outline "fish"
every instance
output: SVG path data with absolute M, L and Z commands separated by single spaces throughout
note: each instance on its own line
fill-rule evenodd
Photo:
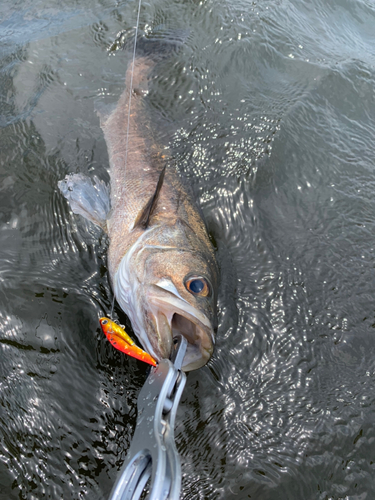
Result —
M 136 343 L 127 335 L 124 329 L 114 322 L 108 318 L 103 317 L 99 320 L 103 331 L 107 338 L 114 347 L 124 353 L 128 355 L 151 365 L 155 367 L 157 364 L 156 360 L 154 359 L 147 353 L 134 344 Z
M 213 353 L 217 326 L 217 299 L 219 272 L 215 251 L 209 236 L 202 212 L 191 188 L 178 173 L 166 147 L 158 142 L 153 131 L 147 97 L 149 90 L 150 75 L 154 71 L 159 59 L 146 51 L 138 55 L 125 73 L 125 89 L 113 110 L 107 113 L 98 113 L 108 151 L 110 187 L 95 176 L 91 179 L 81 174 L 71 174 L 57 184 L 68 201 L 73 212 L 82 215 L 103 229 L 108 235 L 107 264 L 112 288 L 117 302 L 130 319 L 133 330 L 143 347 L 154 359 L 159 360 L 170 357 L 174 337 L 178 332 L 187 339 L 188 344 L 182 367 L 185 372 L 197 369 L 205 365 Z

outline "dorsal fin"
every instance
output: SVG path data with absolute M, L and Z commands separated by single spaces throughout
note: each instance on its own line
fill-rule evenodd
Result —
M 148 227 L 151 217 L 156 208 L 161 188 L 162 188 L 163 183 L 166 169 L 166 165 L 162 170 L 160 174 L 156 188 L 154 193 L 150 199 L 142 210 L 137 217 L 136 222 L 135 220 L 134 228 L 139 227 L 145 229 Z

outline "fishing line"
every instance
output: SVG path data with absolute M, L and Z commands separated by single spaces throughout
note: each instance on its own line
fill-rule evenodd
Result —
M 115 294 L 113 294 L 113 297 L 111 307 L 110 316 L 109 316 L 112 321 L 113 319 L 114 306 L 115 300 Z
M 135 60 L 136 49 L 138 33 L 140 14 L 141 4 L 141 0 L 139 0 L 136 26 L 134 43 L 132 63 L 131 77 L 130 84 L 129 93 L 128 114 L 127 123 L 126 142 L 125 153 L 124 170 L 125 172 L 124 177 L 126 177 L 126 173 L 128 152 L 129 131 L 130 125 L 130 121 L 131 101 L 133 89 L 133 79 Z M 115 300 L 115 295 L 114 293 L 112 301 L 110 315 L 110 319 L 113 320 L 113 316 Z
M 135 60 L 136 48 L 138 32 L 139 22 L 140 16 L 141 0 L 139 0 L 138 9 L 137 20 L 135 34 L 132 65 L 131 78 L 130 83 L 129 96 L 128 115 L 127 126 L 126 141 L 125 164 L 124 168 L 125 172 L 124 177 L 126 177 L 127 160 L 128 154 L 128 143 L 129 137 L 130 119 L 131 101 L 133 89 L 133 79 Z

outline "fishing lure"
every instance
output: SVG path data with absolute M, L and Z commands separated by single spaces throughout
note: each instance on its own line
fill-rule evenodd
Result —
M 108 318 L 104 317 L 99 319 L 102 329 L 107 338 L 115 348 L 128 355 L 156 367 L 157 363 L 156 360 L 147 353 L 137 346 L 131 338 L 127 334 L 124 329 L 114 322 Z

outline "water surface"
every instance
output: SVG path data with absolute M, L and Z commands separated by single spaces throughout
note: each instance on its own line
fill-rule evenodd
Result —
M 155 125 L 171 148 L 179 170 L 197 191 L 211 234 L 216 243 L 221 274 L 217 346 L 212 360 L 202 369 L 189 375 L 177 418 L 176 439 L 182 458 L 184 500 L 208 499 L 307 500 L 371 499 L 375 497 L 375 410 L 374 202 L 375 180 L 375 8 L 369 0 L 193 1 L 162 0 L 142 3 L 141 28 L 146 31 L 161 24 L 190 31 L 183 49 L 159 66 L 147 103 Z M 0 192 L 0 499 L 106 499 L 127 451 L 135 425 L 137 395 L 146 377 L 145 366 L 114 351 L 100 331 L 98 317 L 109 312 L 112 297 L 106 265 L 107 237 L 72 213 L 57 189 L 57 181 L 70 172 L 81 172 L 108 180 L 108 154 L 95 110 L 97 102 L 116 102 L 123 89 L 127 57 L 122 51 L 107 52 L 120 30 L 134 29 L 138 2 L 21 1 L 0 6 Z M 115 312 L 123 323 L 128 321 L 117 307 Z

